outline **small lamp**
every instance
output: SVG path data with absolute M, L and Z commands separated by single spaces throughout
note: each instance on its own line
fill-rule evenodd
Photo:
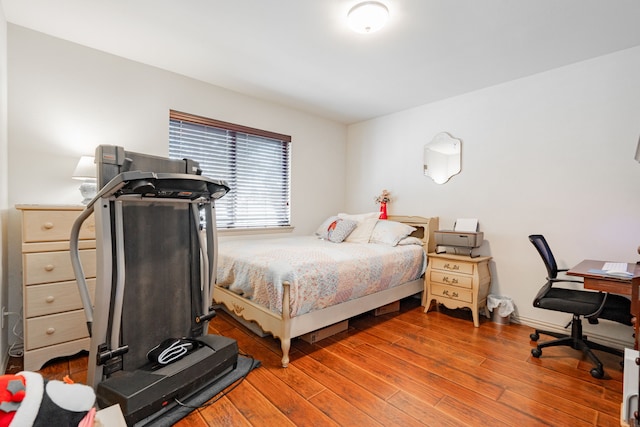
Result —
M 93 156 L 81 156 L 71 178 L 83 181 L 79 188 L 81 194 L 83 198 L 82 203 L 85 205 L 89 203 L 93 197 L 95 197 L 97 191 L 96 176 L 96 168 Z
M 355 6 L 350 9 L 347 15 L 348 23 L 351 29 L 360 33 L 369 33 L 374 32 L 382 28 L 387 22 L 389 15 L 389 11 L 385 5 L 377 1 L 365 1 L 355 5 Z

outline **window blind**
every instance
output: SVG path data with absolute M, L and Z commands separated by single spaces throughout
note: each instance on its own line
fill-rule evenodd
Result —
M 216 218 L 218 228 L 277 227 L 290 225 L 290 137 L 269 132 L 172 111 L 170 115 L 169 136 L 169 157 L 179 159 L 188 158 L 198 162 L 204 176 L 225 180 L 231 189 L 229 193 L 215 202 Z

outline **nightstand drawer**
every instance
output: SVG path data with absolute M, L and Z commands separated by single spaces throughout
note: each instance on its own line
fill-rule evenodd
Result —
M 437 270 L 431 271 L 430 280 L 435 283 L 439 283 L 447 285 L 452 285 L 457 287 L 468 288 L 472 288 L 473 284 L 473 277 L 464 275 L 449 273 Z
M 431 284 L 431 289 L 432 295 L 437 296 L 440 298 L 447 298 L 468 303 L 473 303 L 473 293 L 470 289 L 466 289 L 453 286 L 446 286 L 433 283 L 435 284 Z
M 57 211 L 47 210 L 27 210 L 23 212 L 23 243 L 50 241 L 60 241 L 69 240 L 71 229 L 75 220 L 81 213 L 77 210 L 61 210 Z M 95 227 L 93 215 L 84 222 L 80 232 L 80 239 L 95 239 Z
M 29 318 L 68 311 L 82 309 L 83 307 L 76 281 L 58 282 L 57 283 L 27 286 L 25 300 L 25 316 Z M 94 300 L 96 278 L 92 279 L 87 279 L 87 283 L 92 301 Z
M 475 265 L 474 263 L 470 263 L 447 259 L 433 258 L 428 261 L 432 263 L 432 267 L 433 269 L 449 271 L 466 274 L 473 274 Z
M 83 310 L 75 311 L 32 318 L 26 320 L 25 346 L 27 350 L 48 346 L 69 341 L 80 339 L 88 336 L 88 331 L 86 325 L 86 318 Z
M 70 255 L 70 251 L 62 251 L 58 252 L 28 253 L 23 255 L 24 272 L 23 272 L 25 285 L 27 285 L 74 280 L 75 277 L 71 263 Z M 79 250 L 82 265 L 86 277 L 95 277 L 96 273 L 96 249 Z

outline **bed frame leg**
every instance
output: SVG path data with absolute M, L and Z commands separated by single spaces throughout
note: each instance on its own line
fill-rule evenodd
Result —
M 291 341 L 288 337 L 287 339 L 281 339 L 281 347 L 283 356 L 282 359 L 282 366 L 283 368 L 287 368 L 289 363 L 289 353 Z

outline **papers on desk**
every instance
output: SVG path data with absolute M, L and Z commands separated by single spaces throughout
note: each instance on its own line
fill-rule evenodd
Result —
M 605 262 L 602 269 L 609 272 L 610 271 L 627 272 L 628 267 L 627 263 L 609 262 Z
M 629 272 L 627 263 L 609 262 L 605 262 L 601 270 L 595 269 L 590 269 L 588 272 L 590 273 L 622 278 L 629 278 L 633 277 L 633 273 Z

